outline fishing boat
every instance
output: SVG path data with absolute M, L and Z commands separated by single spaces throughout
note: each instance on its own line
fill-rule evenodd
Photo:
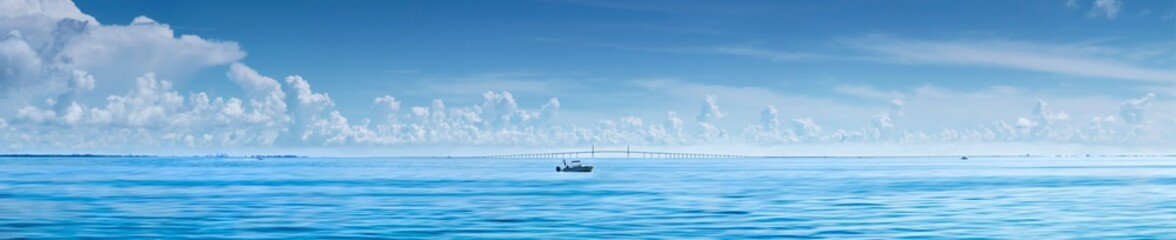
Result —
M 558 165 L 555 170 L 558 172 L 590 172 L 593 170 L 594 166 L 586 166 L 582 164 L 580 160 L 572 160 L 570 166 L 566 159 L 563 160 L 564 165 L 561 169 Z

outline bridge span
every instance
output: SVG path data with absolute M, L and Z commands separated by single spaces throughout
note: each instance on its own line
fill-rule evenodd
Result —
M 635 151 L 628 148 L 624 149 L 614 149 L 596 150 L 594 146 L 590 151 L 569 151 L 490 155 L 478 156 L 468 156 L 474 158 L 548 158 L 552 159 L 567 158 L 658 158 L 689 159 L 693 158 L 704 159 L 730 159 L 783 158 L 802 159 L 825 158 L 853 158 L 864 159 L 887 158 L 946 158 L 950 159 L 986 158 L 1030 158 L 1053 157 L 1082 157 L 1075 155 L 1031 155 L 1027 154 L 1021 155 L 997 154 L 962 155 L 908 155 L 904 156 L 894 155 L 853 156 L 849 155 L 835 156 L 814 156 L 792 155 L 754 155 L 720 154 L 678 152 L 650 151 Z M 1091 157 L 1089 154 L 1084 157 Z
M 602 150 L 580 151 L 555 152 L 537 153 L 511 154 L 480 156 L 476 156 L 480 158 L 585 158 L 608 157 L 643 158 L 708 158 L 712 159 L 727 158 L 765 158 L 769 156 L 740 155 L 718 154 L 695 153 L 673 152 L 641 151 L 633 151 L 627 150 Z

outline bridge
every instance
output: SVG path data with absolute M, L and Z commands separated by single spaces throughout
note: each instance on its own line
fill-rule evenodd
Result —
M 473 158 L 502 159 L 559 159 L 582 158 L 596 158 L 597 154 L 614 158 L 623 154 L 624 158 L 668 159 L 750 159 L 771 158 L 771 156 L 761 155 L 744 155 L 722 154 L 694 153 L 657 152 L 649 151 L 633 151 L 627 147 L 623 149 L 597 149 L 594 145 L 590 151 L 556 152 L 540 153 L 505 154 L 473 156 Z
M 737 155 L 715 154 L 693 153 L 660 152 L 648 151 L 611 150 L 610 150 L 597 150 L 593 151 L 582 151 L 560 152 L 513 154 L 481 156 L 476 156 L 479 158 L 577 158 L 584 157 L 595 158 L 599 155 L 617 155 L 624 154 L 624 158 L 632 158 L 636 157 L 643 158 L 737 158 L 764 158 L 768 156 Z
M 814 156 L 792 155 L 743 155 L 721 154 L 650 151 L 633 151 L 627 145 L 625 149 L 608 149 L 598 150 L 593 146 L 590 150 L 584 151 L 545 152 L 533 153 L 509 154 L 478 156 L 468 156 L 472 158 L 548 158 L 552 159 L 567 158 L 589 158 L 606 157 L 643 158 L 702 159 L 743 159 L 766 158 L 785 158 L 802 159 L 825 158 L 852 158 L 865 159 L 888 158 L 939 158 L 958 159 L 965 156 L 969 158 L 1030 158 L 1053 157 L 1083 157 L 1078 155 L 1032 155 L 1026 154 L 1022 155 L 1000 154 L 956 155 L 908 155 L 904 156 L 896 155 L 880 156 L 882 155 L 866 156 Z M 1097 157 L 1107 157 L 1107 155 L 1101 155 Z M 1091 157 L 1089 154 L 1084 157 Z

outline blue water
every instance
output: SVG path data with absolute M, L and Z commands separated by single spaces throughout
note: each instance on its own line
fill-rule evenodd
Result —
M 1176 160 L 1159 158 L 1111 159 L 1088 158 L 954 159 L 601 159 L 586 161 L 598 169 L 592 173 L 554 173 L 557 160 L 529 159 L 283 159 L 252 160 L 181 158 L 0 158 L 0 238 L 237 238 L 260 239 L 313 238 L 479 238 L 538 239 L 753 238 L 982 238 L 1037 239 L 1077 238 L 1176 239 Z

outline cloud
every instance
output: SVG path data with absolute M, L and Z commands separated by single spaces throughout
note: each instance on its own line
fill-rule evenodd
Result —
M 227 146 L 520 146 L 573 147 L 591 144 L 632 144 L 642 146 L 688 146 L 722 144 L 748 144 L 761 145 L 871 142 L 888 143 L 997 142 L 1039 140 L 1066 142 L 1118 141 L 1124 139 L 1114 117 L 1100 117 L 1083 126 L 1062 124 L 1071 117 L 1040 100 L 1034 105 L 1030 116 L 1016 119 L 1013 124 L 998 122 L 980 129 L 946 128 L 938 132 L 925 132 L 919 129 L 905 129 L 894 123 L 898 115 L 907 106 L 905 101 L 896 99 L 889 101 L 889 111 L 875 115 L 861 128 L 834 128 L 827 130 L 811 118 L 790 119 L 791 128 L 780 128 L 780 110 L 773 106 L 766 106 L 759 112 L 758 123 L 749 124 L 740 135 L 730 135 L 728 130 L 711 122 L 700 121 L 696 132 L 687 132 L 681 119 L 673 111 L 667 112 L 665 121 L 651 121 L 634 116 L 600 120 L 589 126 L 566 125 L 547 121 L 561 109 L 558 97 L 534 108 L 522 108 L 510 92 L 487 92 L 482 95 L 482 103 L 465 106 L 449 106 L 439 98 L 426 106 L 407 106 L 389 95 L 373 98 L 373 102 L 389 113 L 385 119 L 351 119 L 335 108 L 329 95 L 313 90 L 308 80 L 295 76 L 287 77 L 286 85 L 275 87 L 273 79 L 257 73 L 243 64 L 231 66 L 226 75 L 250 93 L 248 99 L 210 97 L 204 92 L 183 96 L 172 89 L 173 84 L 152 74 L 146 74 L 137 79 L 137 87 L 123 95 L 110 96 L 105 107 L 92 107 L 76 102 L 60 102 L 62 110 L 29 106 L 21 109 L 13 120 L 4 123 L 19 130 L 0 134 L 4 142 L 74 149 L 99 149 L 115 145 L 208 147 Z M 282 88 L 297 92 L 286 99 L 295 112 L 270 111 L 274 105 L 256 104 L 278 95 Z M 1123 103 L 1125 111 L 1137 111 L 1154 99 L 1154 94 Z M 726 115 L 718 111 L 717 98 L 711 97 L 705 102 L 701 116 Z M 28 136 L 27 131 L 39 132 L 46 137 L 12 141 L 20 136 Z M 92 138 L 65 135 L 80 129 L 84 136 L 103 136 Z M 400 114 L 397 108 L 409 108 L 410 112 Z M 921 99 L 923 95 L 915 94 L 911 98 Z M 19 148 L 18 144 L 10 144 L 9 148 Z
M 285 99 L 285 94 L 281 89 L 281 84 L 277 81 L 269 77 L 263 76 L 256 71 L 241 63 L 232 63 L 230 66 L 230 70 L 225 74 L 229 79 L 236 83 L 252 95 L 276 95 L 277 98 L 281 99 Z
M 295 94 L 296 99 L 298 103 L 299 108 L 312 112 L 316 112 L 321 111 L 327 108 L 336 106 L 328 93 L 317 93 L 312 90 L 308 81 L 297 75 L 292 76 L 288 76 L 285 80 L 289 87 Z
M 1028 128 L 1029 134 L 1039 137 L 1048 138 L 1058 138 L 1057 133 L 1054 128 L 1057 122 L 1069 120 L 1069 114 L 1060 111 L 1056 112 L 1051 109 L 1046 101 L 1039 99 L 1032 112 L 1032 119 L 1025 119 L 1023 118 L 1018 120 L 1018 126 Z
M 738 56 L 761 58 L 776 61 L 787 61 L 808 60 L 826 58 L 826 57 L 814 54 L 806 53 L 792 53 L 776 51 L 758 48 L 738 46 L 721 46 L 713 49 L 713 53 Z
M 560 102 L 558 98 L 553 97 L 545 104 L 540 108 L 539 112 L 539 116 L 542 117 L 544 124 L 550 124 L 552 121 L 559 113 L 561 106 Z
M 388 95 L 383 95 L 385 96 L 378 97 L 373 100 L 373 104 L 385 106 L 387 110 L 394 112 L 398 112 L 401 108 L 401 101 L 396 100 L 396 98 L 392 96 Z
M 1140 98 L 1128 100 L 1122 103 L 1120 108 L 1119 115 L 1132 131 L 1141 131 L 1145 122 L 1143 111 L 1152 104 L 1151 103 L 1157 96 L 1153 93 L 1149 93 Z
M 1064 2 L 1064 6 L 1071 9 L 1076 8 L 1077 6 L 1076 0 L 1067 0 Z
M 19 131 L 7 133 L 6 142 L 11 142 L 13 135 L 21 136 L 25 144 L 50 148 L 85 149 L 120 149 L 151 146 L 180 146 L 193 147 L 254 145 L 259 146 L 270 146 L 286 128 L 283 112 L 270 112 L 263 110 L 264 106 L 247 107 L 237 98 L 210 98 L 205 92 L 195 93 L 185 97 L 172 89 L 173 83 L 167 80 L 158 79 L 154 73 L 148 73 L 136 78 L 136 86 L 125 94 L 108 96 L 104 107 L 91 107 L 79 102 L 60 102 L 61 110 L 45 109 L 33 106 L 25 106 L 18 111 L 13 123 L 21 126 Z M 40 133 L 37 137 L 27 136 L 31 132 Z
M 176 35 L 169 25 L 158 23 L 144 15 L 136 18 L 129 26 L 107 25 L 86 29 L 66 41 L 56 59 L 62 59 L 60 63 L 66 67 L 88 71 L 100 78 L 118 79 L 131 75 L 150 71 L 168 77 L 184 77 L 206 67 L 227 64 L 240 60 L 246 55 L 235 42 L 226 42 L 204 39 L 195 35 Z
M 798 118 L 792 120 L 793 128 L 797 135 L 803 139 L 806 139 L 810 140 L 817 137 L 821 134 L 822 129 L 813 119 L 809 118 Z
M 874 53 L 888 61 L 910 64 L 935 64 L 998 67 L 1060 74 L 1125 80 L 1167 82 L 1176 80 L 1176 71 L 1143 67 L 1112 58 L 1085 53 L 1081 50 L 1091 48 L 1081 46 L 1009 41 L 934 41 L 903 39 L 879 36 L 872 36 L 862 39 L 846 41 L 848 45 Z
M 1099 15 L 1107 17 L 1109 19 L 1115 19 L 1120 11 L 1122 3 L 1118 0 L 1094 0 L 1090 15 L 1093 16 L 1099 16 Z
M 7 90 L 12 88 L 21 87 L 32 84 L 39 83 L 37 79 L 40 75 L 43 63 L 40 57 L 34 48 L 25 40 L 23 35 L 17 30 L 9 30 L 7 36 L 0 41 L 0 66 L 4 66 L 0 71 L 0 90 Z
M 114 94 L 135 86 L 135 78 L 149 71 L 160 77 L 180 79 L 200 69 L 234 62 L 246 56 L 235 43 L 210 40 L 193 35 L 176 35 L 168 25 L 158 23 L 144 16 L 137 17 L 128 25 L 100 25 L 96 19 L 81 12 L 72 2 L 65 0 L 32 0 L 28 1 L 5 1 L 0 4 L 0 33 L 5 34 L 0 40 L 0 96 L 6 100 L 0 112 L 10 113 L 13 107 L 49 97 L 66 104 L 82 92 L 96 91 L 100 94 Z
M 900 117 L 905 115 L 904 111 L 903 113 L 903 109 L 905 106 L 905 101 L 901 99 L 892 99 L 890 102 L 890 106 L 891 112 L 894 116 L 898 116 Z
M 375 120 L 347 114 L 328 93 L 311 88 L 313 81 L 294 74 L 279 80 L 266 76 L 241 62 L 245 54 L 235 44 L 186 35 L 176 36 L 169 26 L 141 16 L 126 25 L 101 25 L 66 1 L 0 3 L 0 26 L 6 35 L 0 41 L 0 88 L 10 100 L 0 116 L 0 147 L 9 150 L 123 150 L 180 148 L 210 150 L 229 148 L 378 147 L 460 146 L 519 147 L 582 147 L 589 144 L 688 147 L 743 144 L 765 146 L 834 144 L 949 143 L 1073 143 L 1100 145 L 1142 142 L 1164 146 L 1166 138 L 1144 140 L 1140 130 L 1170 122 L 1163 111 L 1144 118 L 1144 111 L 1154 105 L 1170 106 L 1152 94 L 1122 102 L 1099 96 L 1060 96 L 1000 86 L 965 92 L 927 85 L 908 89 L 880 90 L 868 85 L 842 85 L 831 89 L 841 95 L 805 96 L 768 88 L 693 83 L 672 78 L 634 80 L 632 87 L 654 99 L 678 103 L 652 112 L 645 108 L 609 109 L 624 117 L 589 118 L 579 125 L 558 120 L 582 117 L 576 110 L 595 107 L 562 94 L 545 95 L 560 85 L 529 86 L 534 76 L 493 75 L 461 82 L 460 90 L 428 93 L 429 102 L 414 106 L 389 94 L 372 94 Z M 849 43 L 892 62 L 999 67 L 1074 75 L 1145 81 L 1171 81 L 1174 72 L 1128 64 L 1163 58 L 1164 52 L 1133 58 L 1127 50 L 1076 45 L 999 41 L 925 41 L 888 38 L 872 38 Z M 246 93 L 238 98 L 175 90 L 184 72 L 227 64 L 224 77 Z M 817 58 L 745 47 L 723 47 L 713 52 L 786 61 Z M 693 124 L 685 124 L 678 111 L 695 109 L 698 97 L 705 99 Z M 844 95 L 869 100 L 871 104 L 846 103 Z M 498 79 L 479 86 L 477 79 Z M 82 96 L 107 96 L 101 99 L 86 99 Z
M 727 115 L 720 110 L 717 104 L 717 97 L 714 95 L 706 95 L 704 104 L 701 109 L 699 114 L 696 118 L 697 121 L 702 122 L 709 122 L 721 119 Z
M 776 130 L 780 124 L 779 119 L 779 111 L 774 107 L 769 105 L 761 112 L 760 117 L 760 122 L 763 128 L 767 130 Z
M 40 18 L 63 19 L 67 18 L 80 20 L 95 24 L 99 23 L 94 18 L 81 12 L 72 1 L 61 0 L 59 1 L 5 1 L 0 4 L 0 18 L 6 18 L 10 19 L 26 17 L 31 18 Z
M 895 99 L 904 97 L 904 95 L 895 91 L 885 91 L 879 90 L 867 85 L 858 85 L 842 84 L 834 88 L 835 92 L 850 96 L 873 99 Z

